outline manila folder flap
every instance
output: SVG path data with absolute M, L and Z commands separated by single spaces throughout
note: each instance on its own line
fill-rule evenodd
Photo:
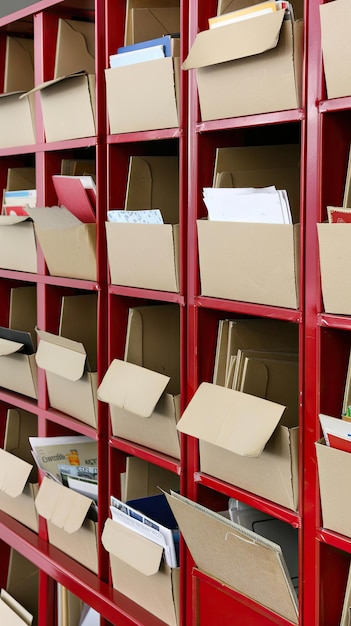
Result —
M 241 392 L 209 383 L 202 383 L 191 400 L 176 427 L 182 432 L 240 455 L 252 457 L 258 457 L 275 429 L 284 411 L 285 407 L 279 404 Z
M 40 486 L 35 502 L 36 508 L 39 514 L 59 528 L 69 533 L 77 532 L 82 525 L 90 508 L 92 501 L 88 498 L 73 490 L 68 488 L 45 476 Z
M 277 46 L 282 25 L 285 11 L 277 11 L 271 13 L 216 28 L 203 31 L 198 34 L 188 55 L 183 64 L 183 69 L 187 70 L 195 68 L 205 67 L 225 62 L 260 54 Z
M 82 377 L 85 370 L 86 360 L 86 353 L 83 345 L 73 340 L 41 330 L 37 328 L 36 330 L 40 339 L 35 357 L 38 366 L 48 371 L 71 381 L 77 381 Z
M 291 580 L 288 574 L 280 546 L 202 506 L 197 504 L 178 494 L 172 492 L 166 496 L 178 523 L 181 532 L 198 568 L 286 618 L 292 622 L 297 624 L 297 601 Z
M 116 359 L 114 359 L 106 373 L 98 389 L 98 399 L 142 417 L 150 417 L 156 406 L 169 381 L 169 377 L 136 365 Z
M 111 519 L 107 519 L 104 528 L 101 539 L 106 550 L 111 554 L 124 562 L 146 576 L 156 574 L 159 570 L 160 565 L 163 552 L 163 547 L 157 544 L 138 533 Z

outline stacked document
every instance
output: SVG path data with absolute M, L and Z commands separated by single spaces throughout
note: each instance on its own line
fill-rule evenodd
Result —
M 25 190 L 15 190 L 13 191 L 5 190 L 3 194 L 3 215 L 28 215 L 26 209 L 29 208 L 36 207 L 37 196 L 35 189 L 27 189 Z
M 125 503 L 115 497 L 111 496 L 110 508 L 112 517 L 114 521 L 130 529 L 162 547 L 164 551 L 165 560 L 169 567 L 177 567 L 178 561 L 176 547 L 177 538 L 179 543 L 178 531 L 174 517 L 163 494 L 155 496 L 150 496 L 146 498 L 142 498 Z
M 31 446 L 34 459 L 39 469 L 51 478 L 59 482 L 64 483 L 68 476 L 77 477 L 80 473 L 90 480 L 96 477 L 97 457 L 97 442 L 94 440 L 82 435 L 76 436 L 40 437 L 29 437 L 29 442 Z
M 320 414 L 319 417 L 322 430 L 326 445 L 346 452 L 351 452 L 351 425 L 350 421 L 329 416 L 324 414 Z
M 212 221 L 241 222 L 279 224 L 292 224 L 292 218 L 288 195 L 286 190 L 278 190 L 273 186 L 261 188 L 203 188 L 203 199 L 208 211 L 208 219 Z
M 239 9 L 231 11 L 209 18 L 208 22 L 210 30 L 211 29 L 242 21 L 281 10 L 285 10 L 288 15 L 292 13 L 292 4 L 286 0 L 267 0 L 262 2 Z
M 96 212 L 96 187 L 93 177 L 89 175 L 77 176 L 53 175 L 52 180 L 58 199 L 59 205 L 66 208 L 83 223 L 94 223 L 96 219 L 95 210 Z
M 118 48 L 117 53 L 110 55 L 109 59 L 111 68 L 114 68 L 131 65 L 138 63 L 160 59 L 167 57 L 179 56 L 179 33 L 175 34 L 167 34 L 160 37 L 139 42 Z
M 162 224 L 164 223 L 162 215 L 160 209 L 136 210 L 112 209 L 107 212 L 108 221 L 112 222 L 121 223 L 128 223 L 151 224 Z

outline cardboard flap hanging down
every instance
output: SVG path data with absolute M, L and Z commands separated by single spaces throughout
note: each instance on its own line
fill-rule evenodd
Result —
M 84 521 L 92 503 L 90 499 L 73 490 L 68 488 L 45 476 L 41 484 L 35 501 L 35 505 L 38 513 L 47 520 L 54 524 L 54 525 L 70 534 L 79 530 Z
M 180 530 L 197 566 L 203 571 L 281 615 L 295 624 L 298 620 L 297 599 L 280 546 L 243 527 L 173 492 L 166 496 L 179 525 Z
M 54 228 L 73 228 L 82 224 L 82 222 L 72 214 L 69 210 L 64 207 L 58 206 L 52 206 L 50 207 L 34 207 L 27 209 L 28 214 L 34 222 L 36 230 L 50 230 Z
M 283 414 L 285 407 L 276 403 L 244 393 L 209 383 L 202 383 L 189 403 L 177 425 L 179 431 L 243 456 L 258 457 L 262 452 Z
M 159 570 L 163 552 L 163 547 L 111 519 L 107 519 L 104 528 L 101 539 L 105 549 L 113 555 L 129 565 L 145 576 L 150 576 L 156 574 Z
M 2 449 L 0 449 L 0 490 L 11 497 L 17 497 L 22 493 L 26 483 L 32 470 L 32 465 Z
M 189 53 L 183 64 L 183 69 L 187 70 L 197 68 L 204 67 L 260 54 L 275 47 L 278 43 L 280 31 L 284 18 L 285 11 L 281 10 L 239 22 L 200 32 L 197 36 Z
M 36 92 L 41 92 L 47 88 L 69 79 L 74 79 L 78 77 L 84 77 L 88 78 L 90 76 L 84 71 L 77 71 L 79 72 L 72 73 L 67 75 L 52 79 L 46 81 L 38 85 L 29 91 L 21 94 L 19 97 L 21 99 L 32 94 Z
M 55 374 L 71 381 L 76 381 L 81 378 L 85 370 L 87 362 L 87 356 L 84 347 L 81 343 L 41 330 L 35 329 L 40 339 L 35 357 L 38 366 Z
M 116 359 L 115 358 L 110 365 L 98 390 L 98 399 L 140 416 L 146 418 L 151 416 L 157 404 L 169 381 L 169 377 L 136 365 Z
M 1 215 L 0 218 L 0 225 L 3 226 L 13 226 L 19 224 L 23 222 L 31 222 L 32 220 L 31 218 L 27 216 L 9 215 Z

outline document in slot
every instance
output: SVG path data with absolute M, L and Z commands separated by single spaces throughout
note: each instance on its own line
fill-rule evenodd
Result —
M 108 221 L 112 222 L 123 223 L 162 224 L 164 223 L 160 209 L 136 210 L 114 209 L 107 212 Z
M 248 222 L 253 223 L 292 224 L 292 217 L 288 197 L 286 190 L 277 190 L 274 186 L 262 188 L 203 188 L 203 199 L 208 211 L 208 220 L 214 221 Z
M 177 557 L 172 529 L 167 527 L 141 512 L 136 508 L 112 496 L 110 502 L 110 507 L 112 518 L 115 521 L 122 524 L 153 542 L 163 547 L 166 563 L 171 567 L 177 567 Z
M 345 440 L 345 446 L 345 447 L 349 447 L 346 444 L 351 442 L 351 422 L 338 418 L 333 417 L 323 414 L 319 414 L 319 417 L 322 430 L 326 445 L 333 447 L 337 447 L 331 444 L 337 443 L 336 438 Z
M 208 21 L 210 30 L 211 29 L 257 17 L 280 10 L 284 10 L 290 13 L 292 10 L 292 5 L 287 0 L 268 0 L 263 2 L 232 11 L 210 18 Z
M 59 204 L 67 209 L 83 223 L 94 223 L 96 219 L 95 213 L 96 205 L 96 188 L 92 176 L 75 176 L 53 175 L 52 179 L 57 196 Z
M 118 54 L 125 53 L 146 48 L 158 46 L 162 46 L 164 54 L 164 56 L 168 57 L 173 56 L 179 56 L 178 54 L 174 54 L 174 45 L 180 37 L 180 33 L 175 33 L 173 34 L 167 34 L 160 37 L 155 38 L 120 47 L 116 50 Z
M 327 206 L 328 222 L 331 223 L 351 223 L 351 209 L 347 208 L 335 207 Z
M 39 469 L 58 482 L 62 482 L 59 470 L 59 465 L 64 463 L 69 465 L 96 467 L 97 463 L 97 442 L 83 435 L 76 436 L 40 437 L 29 437 L 29 442 L 31 446 L 34 459 Z
M 6 215 L 28 215 L 26 208 L 31 207 L 36 207 L 36 200 L 37 198 L 36 189 L 28 189 L 24 190 L 5 190 L 3 196 L 3 213 Z
M 164 48 L 163 44 L 162 45 L 154 46 L 136 49 L 125 52 L 110 55 L 109 59 L 111 68 L 115 68 L 158 59 L 161 59 L 165 57 Z

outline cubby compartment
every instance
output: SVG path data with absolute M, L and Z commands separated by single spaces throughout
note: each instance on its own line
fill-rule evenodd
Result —
M 180 256 L 181 251 L 180 220 L 180 173 L 182 163 L 180 159 L 178 140 L 162 142 L 150 142 L 110 147 L 110 202 L 107 215 L 106 230 L 108 258 L 111 283 L 116 285 L 172 292 L 181 291 Z

